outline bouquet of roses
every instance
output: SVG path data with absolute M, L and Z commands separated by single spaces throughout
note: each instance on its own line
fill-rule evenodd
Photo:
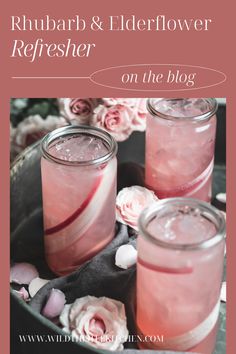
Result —
M 32 98 L 34 103 L 31 107 L 31 99 L 13 99 L 11 107 L 11 115 L 13 123 L 10 127 L 11 147 L 11 160 L 28 146 L 35 142 L 51 131 L 59 127 L 70 124 L 75 125 L 88 125 L 104 129 L 114 137 L 116 141 L 120 142 L 125 140 L 130 136 L 133 131 L 145 131 L 146 125 L 146 98 L 60 98 L 58 99 L 40 99 L 36 104 Z M 19 105 L 24 106 L 16 110 Z M 45 105 L 47 109 L 45 115 Z
M 140 98 L 104 98 L 100 99 L 86 98 L 60 98 L 59 103 L 60 115 L 64 117 L 70 124 L 83 124 L 98 127 L 105 130 L 113 136 L 118 141 L 124 141 L 130 136 L 133 131 L 144 131 L 146 126 L 146 99 Z

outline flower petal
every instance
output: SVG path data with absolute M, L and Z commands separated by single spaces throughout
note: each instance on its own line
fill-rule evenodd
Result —
M 34 297 L 35 295 L 40 289 L 42 287 L 47 283 L 50 281 L 45 279 L 44 279 L 37 277 L 35 278 L 30 282 L 29 287 L 29 293 L 31 297 Z
M 24 284 L 28 284 L 35 278 L 39 275 L 37 270 L 35 266 L 29 263 L 23 262 L 25 263 L 17 263 L 12 266 L 10 270 L 10 281 L 11 283 Z
M 137 250 L 131 245 L 122 245 L 117 249 L 115 257 L 115 263 L 118 267 L 123 269 L 127 269 L 136 264 L 137 258 Z
M 57 289 L 52 289 L 50 292 L 48 299 L 44 308 L 43 309 L 42 314 L 46 317 L 52 319 L 60 315 L 64 307 L 66 301 L 65 299 L 65 295 L 61 290 Z

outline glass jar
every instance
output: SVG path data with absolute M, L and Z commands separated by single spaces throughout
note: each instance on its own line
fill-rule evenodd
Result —
M 115 210 L 117 163 L 116 159 L 117 143 L 108 133 L 100 129 L 84 126 L 68 126 L 52 131 L 43 138 L 41 146 L 43 155 L 41 161 L 42 187 L 43 200 L 44 236 L 46 258 L 49 266 L 53 272 L 59 275 L 67 274 L 73 271 L 104 248 L 114 237 L 115 223 Z
M 182 351 L 190 351 L 207 354 L 212 354 L 214 349 L 216 337 L 222 279 L 225 242 L 225 220 L 223 214 L 210 204 L 191 198 L 169 198 L 154 204 L 143 211 L 139 219 L 138 253 L 137 272 L 137 328 L 140 338 L 145 339 L 140 341 L 140 347 L 148 349 Z
M 146 140 L 146 157 L 145 180 L 147 187 L 153 190 L 159 198 L 178 197 L 182 196 L 196 198 L 206 201 L 210 201 L 211 197 L 212 174 L 214 162 L 214 155 L 216 128 L 216 119 L 217 101 L 212 98 L 152 98 L 148 100 L 147 106 L 149 113 L 147 117 Z

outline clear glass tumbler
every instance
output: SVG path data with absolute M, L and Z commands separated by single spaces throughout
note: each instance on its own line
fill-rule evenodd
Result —
M 114 236 L 115 224 L 115 208 L 117 164 L 116 157 L 117 145 L 114 139 L 106 132 L 100 129 L 84 126 L 70 126 L 57 129 L 45 136 L 41 146 L 43 155 L 41 161 L 43 205 L 45 253 L 48 264 L 52 271 L 60 275 L 70 273 L 83 263 L 94 256 L 110 242 Z
M 156 203 L 144 210 L 139 219 L 137 278 L 137 330 L 141 340 L 139 344 L 141 348 L 158 350 L 189 351 L 205 354 L 212 354 L 215 346 L 220 300 L 220 294 L 222 279 L 225 242 L 225 219 L 221 212 L 209 204 L 192 198 L 169 198 Z
M 197 198 L 206 201 L 210 201 L 211 195 L 212 174 L 214 162 L 214 155 L 216 128 L 216 119 L 217 101 L 212 98 L 183 98 L 179 99 L 169 98 L 152 98 L 148 100 L 147 106 L 149 113 L 147 117 L 146 142 L 146 159 L 145 180 L 147 187 L 155 191 L 156 195 L 160 198 L 177 197 L 188 197 Z

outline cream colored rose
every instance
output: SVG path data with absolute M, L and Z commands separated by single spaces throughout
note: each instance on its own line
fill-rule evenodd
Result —
M 139 186 L 133 186 L 131 187 L 127 187 L 121 190 L 118 194 L 116 200 L 116 215 L 117 221 L 130 226 L 136 230 L 137 230 L 137 226 L 138 220 L 140 214 L 146 207 L 155 202 L 159 200 L 154 193 L 154 192 L 143 187 Z
M 123 350 L 123 343 L 128 339 L 128 333 L 126 321 L 125 309 L 123 303 L 119 302 L 119 301 L 104 297 L 98 298 L 91 296 L 87 296 L 82 298 L 78 298 L 73 304 L 66 305 L 60 316 L 60 321 L 63 326 L 63 330 L 71 334 L 76 340 L 83 341 L 99 349 L 114 350 Z
M 59 100 L 58 98 L 60 114 L 68 120 L 69 122 L 77 124 L 89 124 L 90 119 L 92 116 L 94 108 L 98 105 L 97 99 L 93 98 L 60 98 Z
M 91 121 L 91 125 L 105 130 L 109 133 L 118 141 L 123 141 L 127 139 L 131 134 L 133 130 L 132 126 L 132 122 L 134 117 L 134 110 L 127 106 L 118 104 L 111 107 L 107 107 L 103 105 L 99 105 L 95 110 Z

